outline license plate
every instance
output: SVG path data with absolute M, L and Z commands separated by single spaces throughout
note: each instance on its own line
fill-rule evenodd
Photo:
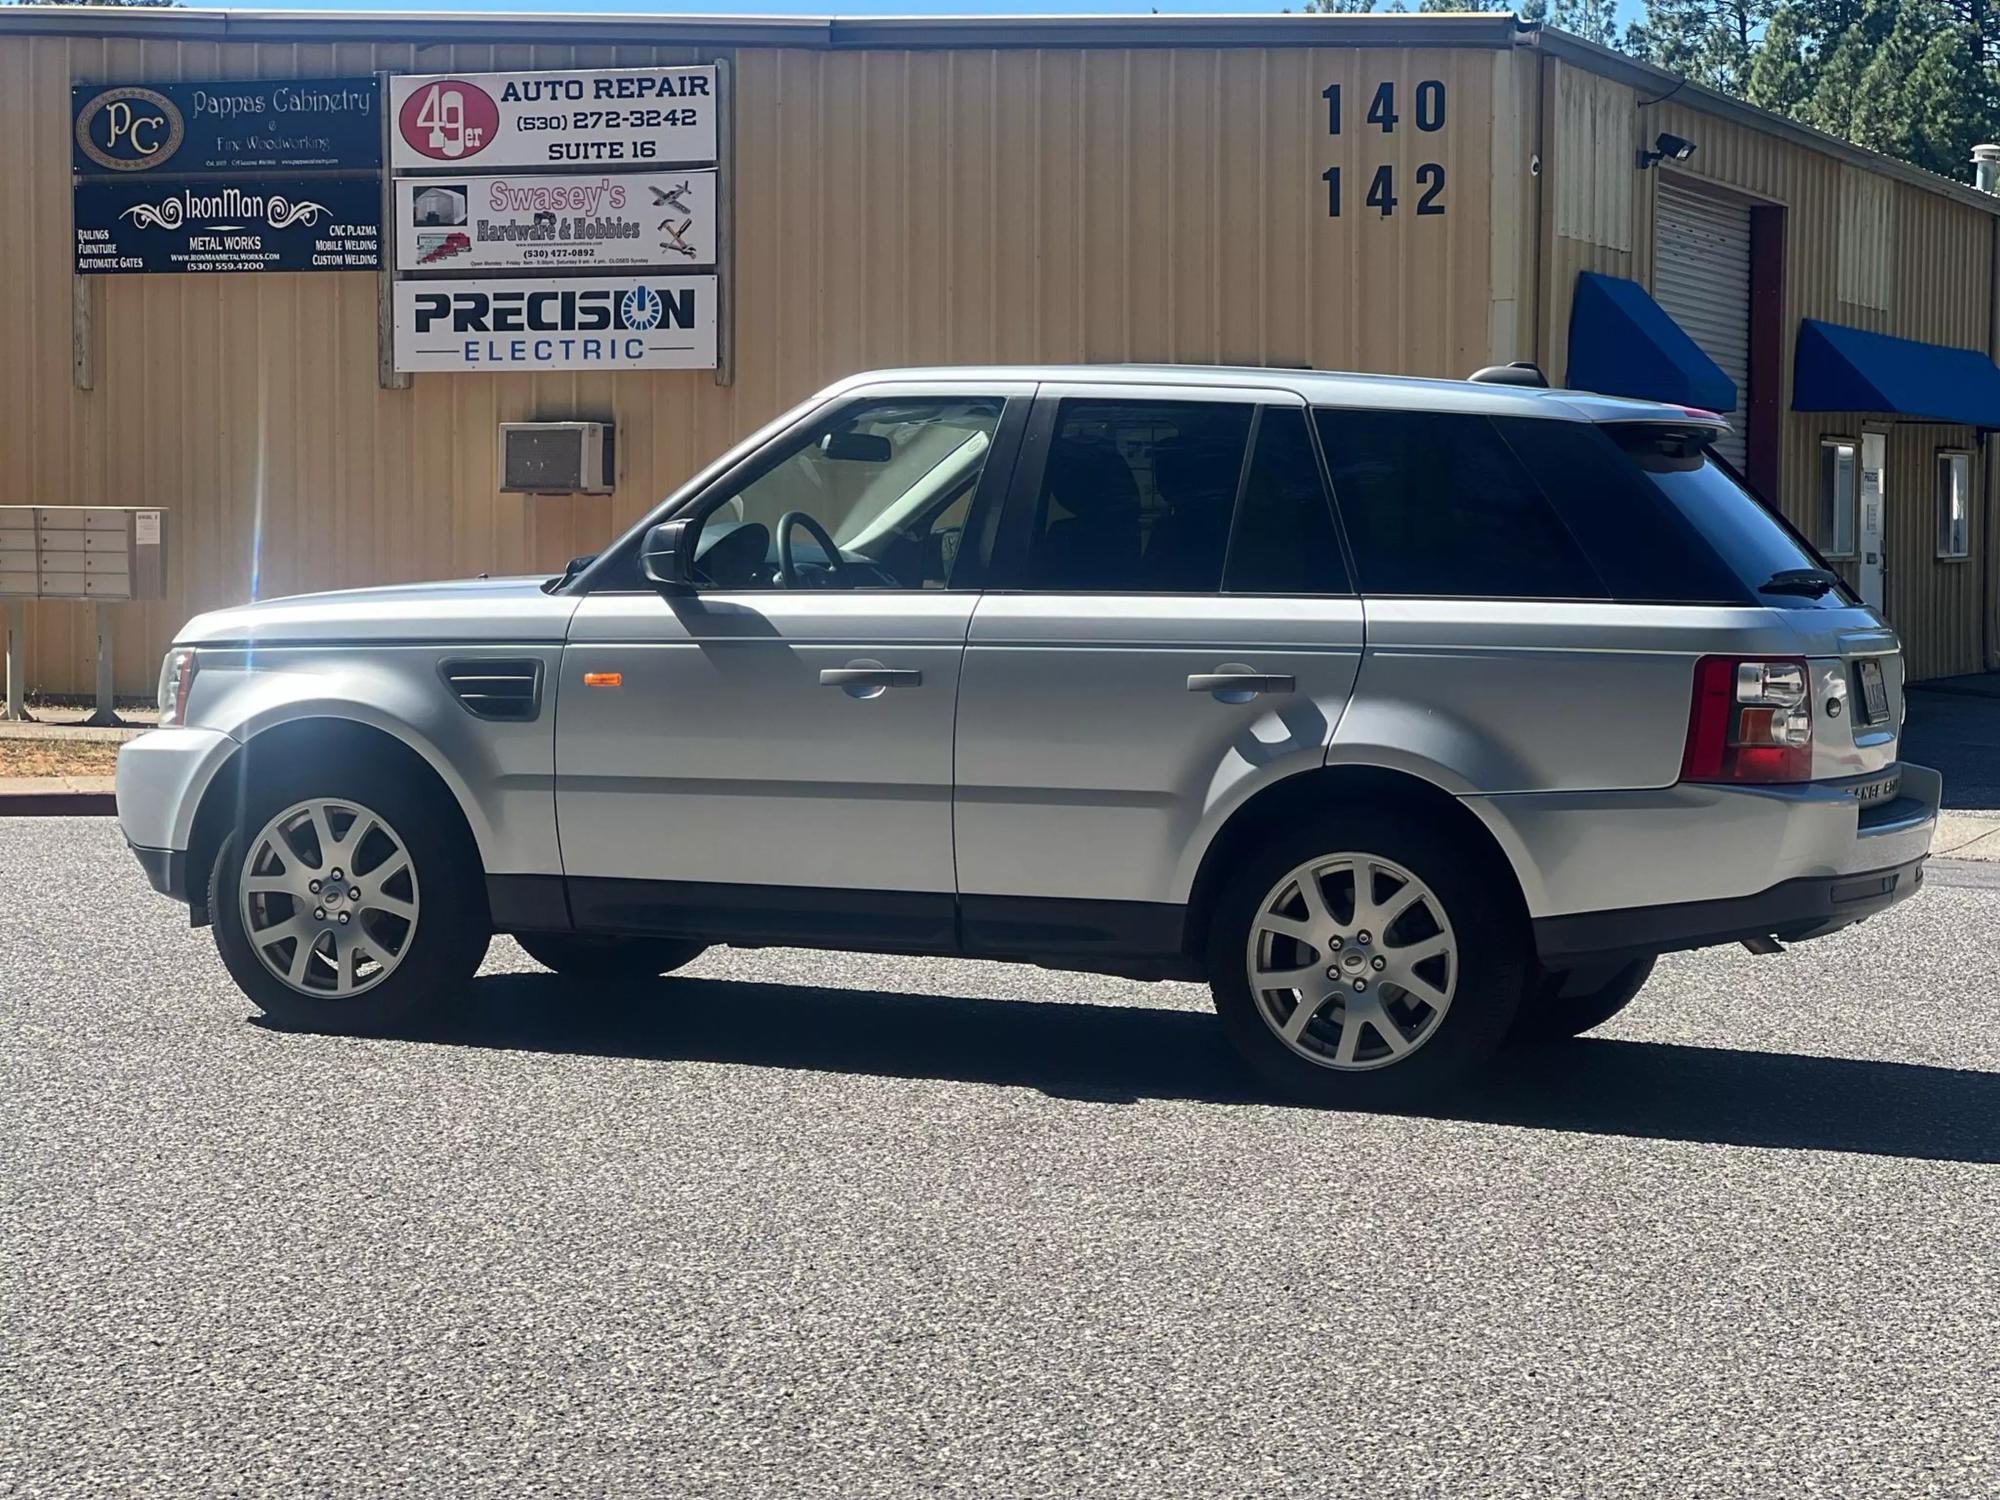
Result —
M 1863 659 L 1855 665 L 1863 706 L 1864 722 L 1871 724 L 1886 721 L 1890 714 L 1883 669 L 1879 660 Z
M 1900 773 L 1866 784 L 1850 787 L 1851 793 L 1861 805 L 1866 806 L 1891 800 L 1898 794 L 1900 787 Z

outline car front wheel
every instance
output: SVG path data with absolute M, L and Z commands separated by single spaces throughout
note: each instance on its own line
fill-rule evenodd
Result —
M 283 1024 L 327 1031 L 383 1032 L 404 1026 L 425 1006 L 463 987 L 476 971 L 489 937 L 477 859 L 462 828 L 456 828 L 406 778 L 301 768 L 252 787 L 239 827 L 223 842 L 211 873 L 210 903 L 219 951 L 235 982 L 260 1009 Z
M 1527 970 L 1526 941 L 1509 875 L 1420 826 L 1405 827 L 1379 811 L 1335 813 L 1274 839 L 1244 864 L 1221 896 L 1210 931 L 1209 971 L 1219 1016 L 1238 1050 L 1269 1085 L 1306 1102 L 1361 1107 L 1394 1106 L 1434 1098 L 1491 1056 L 1505 1038 L 1518 1008 Z

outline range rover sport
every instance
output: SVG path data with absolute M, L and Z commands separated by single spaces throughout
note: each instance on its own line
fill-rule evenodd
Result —
M 559 972 L 599 979 L 663 975 L 719 942 L 973 956 L 1143 977 L 1207 979 L 1226 1034 L 1269 1084 L 1312 1100 L 1370 1105 L 1434 1094 L 1518 1035 L 1573 1035 L 1605 1020 L 1638 993 L 1659 953 L 1738 940 L 1770 952 L 1871 916 L 1918 888 L 1940 797 L 1936 773 L 1898 760 L 1903 665 L 1894 633 L 1712 457 L 1713 414 L 1576 392 L 1261 369 L 959 368 L 865 374 L 834 385 L 716 461 L 611 546 L 553 579 L 481 580 L 269 600 L 191 620 L 163 664 L 160 727 L 123 747 L 117 794 L 123 831 L 156 888 L 188 904 L 248 997 L 287 1024 L 370 1030 L 401 1026 L 472 976 L 494 931 Z

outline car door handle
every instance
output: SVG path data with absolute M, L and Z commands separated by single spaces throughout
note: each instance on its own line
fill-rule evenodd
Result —
M 1275 694 L 1290 693 L 1296 690 L 1296 677 L 1286 674 L 1265 674 L 1250 672 L 1221 671 L 1223 672 L 1190 674 L 1186 680 L 1187 692 L 1247 694 Z
M 822 668 L 818 678 L 820 685 L 845 688 L 858 687 L 888 688 L 921 686 L 922 674 L 919 669 L 898 669 L 879 667 Z

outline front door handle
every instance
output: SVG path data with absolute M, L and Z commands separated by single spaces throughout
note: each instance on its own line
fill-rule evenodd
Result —
M 917 669 L 898 669 L 872 665 L 855 665 L 847 667 L 821 669 L 818 680 L 821 685 L 851 690 L 873 690 L 877 692 L 892 687 L 913 687 L 922 685 L 922 672 Z
M 1186 691 L 1214 693 L 1219 696 L 1228 695 L 1224 700 L 1242 702 L 1254 695 L 1292 693 L 1297 687 L 1295 677 L 1288 674 L 1266 674 L 1245 670 L 1225 670 L 1220 672 L 1191 674 L 1186 679 Z

